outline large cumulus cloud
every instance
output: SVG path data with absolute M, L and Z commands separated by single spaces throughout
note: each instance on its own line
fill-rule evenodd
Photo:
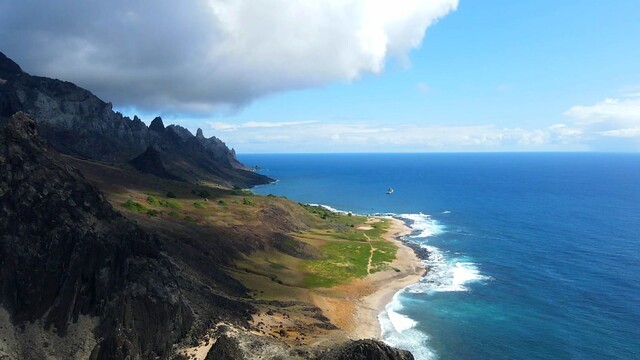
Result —
M 0 49 L 20 63 L 29 72 L 70 80 L 90 89 L 119 106 L 134 106 L 142 109 L 196 112 L 208 112 L 219 106 L 236 106 L 274 92 L 317 86 L 334 81 L 350 81 L 367 72 L 376 73 L 382 71 L 386 60 L 392 57 L 405 58 L 410 50 L 419 46 L 427 28 L 437 20 L 457 8 L 458 0 L 194 0 L 187 1 L 167 0 L 59 0 L 55 1 L 22 0 L 0 2 Z

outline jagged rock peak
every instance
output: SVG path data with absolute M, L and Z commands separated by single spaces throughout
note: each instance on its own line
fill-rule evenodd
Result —
M 164 131 L 165 127 L 164 125 L 161 117 L 158 117 L 154 118 L 149 127 L 149 129 L 153 131 L 160 132 Z
M 204 139 L 205 138 L 203 134 L 203 132 L 201 128 L 199 128 L 197 129 L 196 138 L 200 139 Z
M 172 124 L 172 125 L 167 126 L 167 130 L 176 135 L 183 141 L 187 141 L 195 136 L 186 128 L 179 125 Z
M 23 71 L 18 64 L 6 56 L 4 53 L 0 52 L 0 78 L 7 79 L 23 73 Z

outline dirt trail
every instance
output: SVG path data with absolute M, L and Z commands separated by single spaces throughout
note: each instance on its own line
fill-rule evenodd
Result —
M 371 270 L 373 258 L 374 253 L 376 250 L 370 242 L 371 240 L 369 236 L 365 233 L 364 234 L 364 235 L 369 243 L 370 247 L 371 247 L 370 252 L 370 254 L 367 266 L 367 274 L 371 274 Z

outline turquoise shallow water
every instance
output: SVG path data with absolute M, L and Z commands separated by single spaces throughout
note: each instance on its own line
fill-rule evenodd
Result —
M 432 270 L 421 282 L 398 294 L 382 316 L 385 342 L 412 350 L 418 359 L 640 359 L 640 154 L 402 154 L 346 155 L 242 155 L 241 160 L 249 165 L 260 165 L 264 173 L 280 181 L 275 184 L 254 189 L 257 193 L 283 195 L 300 202 L 325 204 L 338 209 L 364 213 L 393 213 L 405 219 L 414 229 L 413 235 L 405 239 L 430 250 L 424 260 Z M 384 194 L 389 185 L 396 191 L 391 195 Z

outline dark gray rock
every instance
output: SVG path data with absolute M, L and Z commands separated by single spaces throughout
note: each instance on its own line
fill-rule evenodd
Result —
M 6 80 L 14 78 L 24 73 L 18 64 L 13 61 L 0 52 L 0 79 Z
M 133 120 L 112 110 L 112 104 L 104 102 L 88 91 L 68 82 L 25 74 L 16 63 L 0 52 L 0 125 L 19 110 L 25 112 L 37 121 L 41 134 L 54 148 L 63 153 L 82 158 L 115 163 L 127 163 L 142 154 L 152 145 L 161 153 L 165 163 L 165 171 L 177 178 L 192 182 L 208 181 L 225 185 L 247 187 L 272 182 L 269 178 L 249 171 L 245 166 L 238 162 L 233 151 L 217 138 L 196 137 L 183 127 L 172 125 L 165 128 L 161 118 L 154 119 L 149 128 L 135 116 Z
M 364 340 L 348 341 L 331 347 L 317 348 L 304 346 L 290 347 L 272 337 L 256 335 L 242 329 L 223 326 L 218 329 L 214 335 L 217 339 L 207 354 L 206 360 L 226 360 L 249 359 L 282 360 L 304 359 L 317 360 L 413 360 L 414 358 L 410 352 L 396 349 L 376 340 Z
M 162 117 L 157 117 L 153 119 L 149 127 L 149 130 L 161 133 L 165 130 L 165 127 L 161 118 Z
M 48 329 L 52 329 L 60 336 L 65 336 L 69 324 L 76 322 L 81 315 L 99 317 L 99 325 L 94 331 L 97 342 L 90 359 L 166 359 L 172 354 L 173 345 L 197 337 L 215 321 L 245 322 L 251 306 L 228 298 L 181 272 L 172 259 L 164 255 L 159 241 L 117 213 L 98 191 L 76 170 L 70 166 L 39 137 L 36 123 L 23 113 L 17 113 L 0 132 L 0 305 L 8 311 L 15 326 L 38 320 Z M 198 307 L 198 314 L 192 310 L 195 303 Z
M 222 334 L 224 335 L 219 336 L 217 340 L 213 345 L 207 354 L 205 360 L 236 360 L 246 358 L 245 353 L 241 350 L 237 339 L 226 334 Z
M 320 355 L 316 360 L 413 360 L 414 358 L 410 352 L 393 348 L 381 342 L 373 340 L 357 340 L 338 346 Z

